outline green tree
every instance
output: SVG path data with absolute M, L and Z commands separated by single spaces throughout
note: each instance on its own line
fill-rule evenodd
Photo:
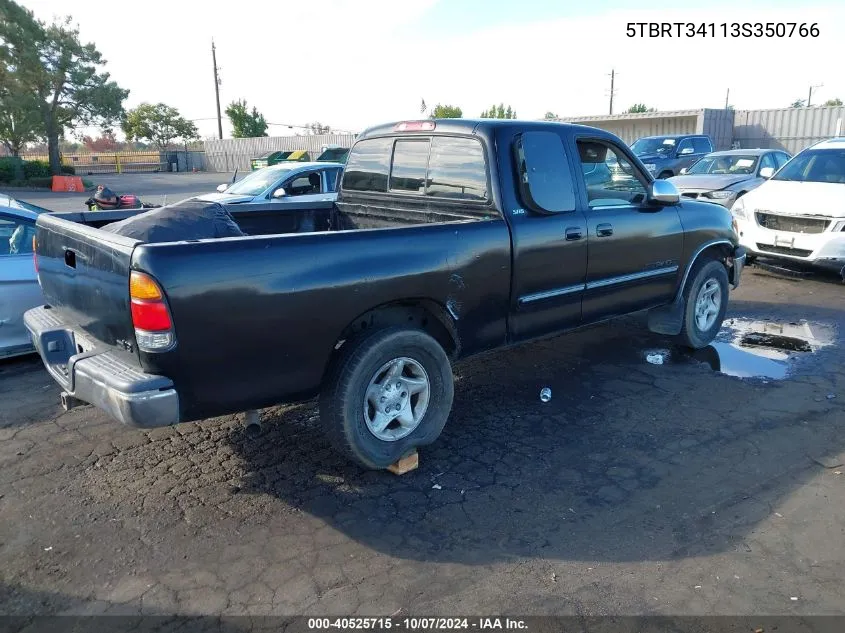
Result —
M 639 104 L 635 104 L 628 108 L 627 113 L 640 113 L 653 112 L 654 110 L 653 108 L 649 109 L 646 105 L 642 103 L 637 103 Z
M 826 101 L 823 105 L 826 106 L 842 106 L 843 104 L 842 100 L 838 98 L 833 98 L 835 99 L 830 99 Z
M 268 125 L 263 115 L 257 111 L 257 107 L 253 106 L 251 113 L 248 109 L 246 99 L 231 102 L 225 111 L 232 125 L 234 138 L 244 138 L 263 137 L 267 136 L 267 131 Z
M 93 43 L 81 44 L 78 27 L 73 27 L 70 16 L 48 25 L 34 17 L 33 13 L 11 0 L 0 0 L 0 47 L 6 71 L 37 100 L 37 110 L 41 123 L 40 133 L 47 139 L 51 174 L 61 174 L 60 141 L 66 131 L 81 126 L 95 126 L 107 127 L 119 118 L 123 110 L 121 105 L 128 95 L 128 90 L 121 89 L 106 72 L 99 72 L 105 61 Z
M 547 111 L 544 116 L 544 120 L 557 120 L 560 118 L 559 115 L 553 112 L 549 111 Z
M 447 105 L 442 105 L 438 103 L 433 110 L 431 118 L 461 118 L 463 114 L 461 108 L 457 106 Z
M 17 156 L 27 143 L 34 142 L 43 138 L 42 129 L 42 123 L 39 114 L 38 100 L 35 95 L 26 90 L 15 77 L 11 76 L 0 68 L 0 141 L 13 156 Z
M 790 107 L 793 108 L 800 108 L 804 107 L 805 103 L 805 100 L 801 99 L 797 99 L 792 103 Z
M 331 127 L 328 125 L 324 125 L 319 122 L 315 122 L 311 123 L 306 126 L 306 134 L 314 135 L 331 134 Z
M 510 105 L 505 108 L 504 104 L 500 103 L 498 106 L 494 105 L 488 110 L 483 111 L 480 116 L 480 118 L 509 119 L 516 119 L 517 117 L 516 111 L 512 109 Z
M 165 149 L 173 140 L 180 139 L 185 142 L 198 138 L 198 132 L 194 123 L 183 118 L 177 109 L 162 103 L 155 104 L 143 103 L 136 108 L 126 112 L 121 122 L 121 126 L 128 140 L 148 140 L 161 150 Z

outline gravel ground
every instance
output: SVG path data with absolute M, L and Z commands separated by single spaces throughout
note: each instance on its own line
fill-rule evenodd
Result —
M 263 435 L 251 437 L 236 415 L 145 432 L 122 427 L 91 406 L 62 412 L 58 388 L 35 359 L 0 362 L 0 613 L 14 615 L 86 613 L 133 614 L 441 614 L 695 615 L 700 614 L 845 614 L 845 412 L 845 359 L 840 335 L 845 331 L 845 288 L 834 279 L 784 280 L 751 268 L 730 302 L 729 317 L 799 323 L 801 318 L 833 327 L 835 341 L 815 352 L 795 353 L 786 379 L 742 379 L 720 373 L 647 332 L 639 316 L 463 362 L 458 367 L 454 411 L 439 442 L 422 452 L 420 469 L 401 477 L 384 472 L 363 472 L 334 454 L 319 433 L 314 403 L 265 409 Z M 662 366 L 644 361 L 654 348 L 667 350 Z M 537 396 L 541 387 L 550 386 L 553 399 L 544 405 Z

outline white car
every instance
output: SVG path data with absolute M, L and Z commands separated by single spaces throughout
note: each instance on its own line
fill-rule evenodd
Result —
M 731 210 L 736 221 L 741 245 L 746 248 L 750 259 L 759 255 L 803 262 L 836 271 L 845 278 L 845 138 L 835 138 L 818 143 L 800 152 L 776 172 L 774 176 L 736 201 Z

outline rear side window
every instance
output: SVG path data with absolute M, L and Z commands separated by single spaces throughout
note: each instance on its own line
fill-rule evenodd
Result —
M 428 186 L 426 194 L 434 196 L 483 201 L 487 198 L 487 183 L 486 166 L 482 144 L 474 139 L 451 137 L 433 137 L 428 172 Z
M 523 203 L 534 211 L 548 213 L 566 212 L 575 210 L 575 195 L 570 171 L 562 141 L 558 134 L 551 132 L 525 132 L 516 137 L 514 149 L 517 165 L 520 191 Z
M 359 191 L 386 192 L 388 184 L 388 176 L 393 138 L 375 138 L 363 140 L 357 143 L 350 153 L 342 181 L 343 189 Z
M 418 140 L 397 140 L 394 147 L 393 160 L 390 176 L 390 189 L 394 191 L 421 193 L 425 190 L 425 182 L 430 144 L 428 138 Z
M 352 149 L 342 181 L 342 189 L 355 191 L 409 193 L 436 197 L 484 202 L 488 199 L 487 170 L 482 143 L 476 139 L 456 137 L 399 137 L 362 140 Z
M 698 154 L 703 153 L 708 153 L 712 152 L 712 146 L 709 139 L 701 137 L 692 138 L 694 153 Z

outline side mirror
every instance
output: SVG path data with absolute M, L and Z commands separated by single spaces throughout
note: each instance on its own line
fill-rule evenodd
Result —
M 217 186 L 216 190 L 221 193 L 222 193 L 226 191 L 227 188 L 228 190 L 229 185 L 224 183 Z
M 655 180 L 649 184 L 647 197 L 647 201 L 654 204 L 663 205 L 672 205 L 677 204 L 680 200 L 680 193 L 674 184 L 666 180 Z
M 686 155 L 693 154 L 694 152 L 694 148 L 690 147 L 686 147 L 678 151 L 679 155 Z
M 276 199 L 285 197 L 287 195 L 285 189 L 283 188 L 279 188 L 273 192 L 272 197 Z
M 686 167 L 680 170 L 679 175 L 683 175 L 687 174 L 688 170 Z
M 761 178 L 768 179 L 772 177 L 774 173 L 774 168 L 770 167 L 764 167 L 759 170 L 759 175 Z

